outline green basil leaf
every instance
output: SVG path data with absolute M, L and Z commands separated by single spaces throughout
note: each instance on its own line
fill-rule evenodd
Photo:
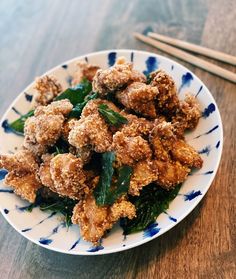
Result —
M 159 186 L 152 184 L 148 185 L 150 186 L 145 186 L 141 192 L 139 196 L 129 196 L 129 201 L 135 205 L 136 209 L 136 217 L 131 220 L 127 218 L 122 218 L 120 223 L 124 231 L 124 234 L 128 234 L 141 231 L 147 228 L 151 224 L 155 221 L 159 214 L 163 212 L 168 209 L 170 203 L 177 195 L 180 189 L 181 184 L 177 185 L 174 189 L 168 191 L 164 189 Z
M 69 116 L 70 117 L 80 118 L 81 114 L 83 109 L 90 100 L 98 98 L 98 93 L 94 93 L 93 91 L 93 93 L 88 95 L 85 97 L 83 102 L 81 103 L 76 104 L 75 106 L 70 113 Z
M 24 127 L 26 119 L 34 115 L 34 110 L 29 111 L 27 114 L 22 115 L 21 117 L 9 124 L 10 128 L 16 132 L 16 133 L 23 134 L 24 132 Z
M 106 152 L 102 154 L 102 171 L 98 184 L 95 189 L 94 192 L 94 196 L 97 204 L 100 205 L 106 205 L 107 193 L 108 195 L 111 185 L 112 177 L 114 172 L 113 165 L 114 159 L 115 161 L 115 156 L 114 152 Z
M 73 105 L 74 106 L 79 103 L 81 103 L 83 102 L 85 97 L 92 91 L 92 83 L 85 79 L 83 81 L 74 87 L 72 88 L 68 88 L 54 99 L 55 101 L 64 99 L 68 99 Z
M 104 118 L 108 124 L 118 127 L 123 124 L 129 123 L 128 122 L 128 120 L 120 114 L 116 112 L 111 109 L 105 104 L 102 104 L 98 106 L 98 110 L 99 112 Z

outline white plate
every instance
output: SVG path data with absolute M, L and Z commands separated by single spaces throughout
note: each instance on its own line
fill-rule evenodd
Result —
M 46 74 L 52 74 L 62 83 L 65 88 L 70 85 L 71 75 L 74 72 L 76 63 L 80 60 L 88 61 L 89 63 L 96 64 L 103 68 L 113 65 L 118 56 L 122 56 L 126 57 L 128 61 L 132 61 L 136 70 L 150 72 L 158 68 L 163 69 L 173 77 L 177 85 L 181 99 L 187 91 L 195 96 L 200 103 L 203 114 L 196 129 L 186 135 L 186 140 L 200 152 L 204 162 L 202 168 L 189 176 L 182 186 L 178 195 L 171 203 L 169 208 L 166 213 L 162 213 L 156 220 L 156 224 L 142 232 L 129 235 L 125 238 L 122 233 L 122 229 L 117 224 L 103 240 L 101 246 L 93 248 L 90 243 L 83 241 L 80 236 L 78 227 L 74 225 L 67 230 L 63 225 L 58 215 L 52 216 L 52 214 L 43 212 L 36 208 L 30 213 L 24 210 L 28 203 L 18 197 L 1 182 L 0 187 L 0 204 L 1 212 L 8 222 L 21 234 L 33 242 L 46 248 L 63 253 L 79 255 L 88 255 L 112 253 L 124 250 L 140 245 L 153 239 L 159 236 L 170 229 L 178 223 L 195 208 L 206 193 L 214 178 L 219 164 L 222 151 L 223 139 L 223 135 L 222 124 L 218 108 L 212 96 L 206 87 L 191 71 L 174 61 L 155 54 L 141 51 L 131 50 L 109 50 L 90 54 L 78 57 L 52 69 Z M 23 139 L 21 136 L 16 135 L 9 130 L 8 123 L 18 118 L 19 114 L 23 114 L 29 111 L 31 107 L 31 102 L 34 91 L 32 83 L 19 95 L 4 115 L 1 123 L 0 134 L 1 141 L 0 150 L 1 153 L 15 152 L 15 148 L 20 147 Z M 5 172 L 4 170 L 0 170 L 1 179 L 3 179 Z

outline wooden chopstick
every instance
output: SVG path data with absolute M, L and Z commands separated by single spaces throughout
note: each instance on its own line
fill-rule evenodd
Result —
M 219 51 L 214 50 L 204 47 L 196 45 L 195 44 L 176 39 L 171 38 L 163 35 L 151 32 L 147 32 L 147 36 L 158 40 L 162 42 L 170 44 L 179 48 L 180 48 L 209 57 L 235 66 L 236 64 L 236 57 Z
M 143 42 L 163 51 L 172 55 L 179 58 L 180 59 L 192 64 L 207 71 L 232 82 L 236 83 L 236 74 L 231 72 L 216 65 L 194 56 L 186 52 L 161 42 L 155 40 L 144 35 L 138 33 L 134 33 L 135 38 L 136 38 Z

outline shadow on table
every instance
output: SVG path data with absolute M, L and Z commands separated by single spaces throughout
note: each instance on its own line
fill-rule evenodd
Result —
M 188 231 L 199 216 L 204 200 L 193 210 L 193 212 L 171 230 L 152 241 L 138 247 L 122 252 L 112 254 L 97 256 L 77 256 L 60 254 L 43 248 L 38 246 L 31 247 L 30 252 L 24 263 L 24 272 L 32 272 L 31 267 L 33 263 L 34 266 L 34 273 L 43 276 L 39 278 L 115 278 L 119 278 L 134 277 L 140 271 L 145 272 L 153 261 L 156 263 L 167 253 L 179 245 L 181 241 L 186 235 Z

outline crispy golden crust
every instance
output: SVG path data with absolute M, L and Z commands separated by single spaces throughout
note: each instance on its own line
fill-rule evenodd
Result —
M 202 159 L 195 149 L 189 145 L 183 140 L 178 140 L 174 142 L 173 142 L 171 150 L 172 155 L 174 160 L 178 161 L 184 165 L 188 166 L 189 167 L 201 168 L 203 163 L 203 161 Z
M 157 87 L 159 93 L 157 97 L 157 100 L 156 104 L 158 112 L 165 113 L 169 114 L 174 113 L 179 106 L 179 100 L 177 95 L 177 91 L 175 83 L 171 76 L 170 76 L 165 72 L 163 70 L 159 70 L 152 73 L 151 72 L 152 83 L 151 81 L 151 86 Z
M 146 117 L 154 118 L 158 115 L 156 113 L 155 102 L 156 96 L 157 98 L 158 91 L 157 87 L 153 87 L 144 83 L 138 82 L 133 82 L 125 89 L 116 93 L 116 96 L 120 103 L 121 103 L 128 109 L 130 109 L 137 113 L 138 113 Z
M 60 195 L 69 197 L 73 199 L 79 199 L 85 194 L 89 192 L 89 189 L 85 182 L 86 182 L 86 176 L 84 171 L 82 168 L 82 162 L 80 158 L 76 158 L 74 155 L 70 154 L 61 154 L 57 155 L 50 160 L 50 172 L 53 183 L 50 187 L 51 190 L 56 192 Z
M 105 233 L 109 229 L 111 229 L 113 225 L 119 218 L 123 217 L 127 217 L 131 220 L 135 215 L 135 208 L 133 204 L 129 202 L 122 199 L 117 202 L 111 206 L 97 206 L 93 195 L 89 195 L 75 206 L 73 211 L 72 222 L 75 224 L 79 224 L 82 237 L 87 241 L 91 241 L 95 244 L 97 244 L 101 238 Z
M 131 177 L 130 185 L 129 190 L 129 194 L 135 196 L 140 194 L 140 190 L 145 186 L 157 180 L 158 178 L 158 171 L 155 167 L 152 160 L 147 160 L 143 161 L 140 161 L 135 165 L 133 169 L 133 173 Z
M 5 184 L 13 187 L 15 193 L 30 202 L 34 202 L 36 197 L 36 193 L 38 189 L 42 186 L 38 178 L 37 173 L 39 166 L 36 158 L 30 151 L 26 150 L 21 150 L 14 154 L 4 155 L 0 155 L 0 167 L 7 169 L 9 173 L 7 175 L 5 179 Z
M 119 89 L 125 86 L 134 81 L 145 82 L 146 80 L 145 76 L 142 74 L 138 72 L 133 70 L 133 67 L 131 63 L 124 63 L 124 61 L 119 61 L 119 63 L 117 63 L 112 67 L 108 69 L 104 70 L 98 70 L 95 75 L 93 81 L 93 91 L 98 93 L 102 96 L 104 96 L 109 92 L 111 92 Z
M 43 162 L 41 164 L 38 173 L 40 179 L 42 184 L 45 186 L 51 188 L 49 189 L 54 189 L 54 182 L 51 176 L 50 169 L 50 163 L 54 155 L 50 154 L 44 154 L 42 157 Z
M 128 121 L 128 123 L 123 125 L 121 131 L 125 136 L 135 137 L 136 136 L 148 136 L 153 127 L 153 122 L 146 119 L 147 118 L 142 118 L 135 116 L 137 115 L 128 114 L 124 112 L 121 112 L 121 113 Z
M 47 151 L 47 147 L 54 145 L 59 138 L 62 132 L 63 128 L 63 124 L 66 116 L 71 110 L 73 106 L 68 100 L 58 101 L 54 102 L 47 106 L 39 106 L 35 111 L 34 115 L 26 120 L 24 128 L 24 134 L 25 136 L 23 146 L 32 152 L 37 155 L 41 155 Z
M 36 107 L 37 106 L 42 105 L 44 106 L 50 103 L 58 94 L 62 92 L 62 87 L 58 81 L 54 77 L 46 75 L 42 77 L 36 79 L 35 86 L 35 90 L 36 88 L 37 92 L 34 97 Z
M 180 137 L 184 137 L 184 131 L 187 129 L 192 129 L 196 127 L 201 116 L 200 106 L 199 105 L 194 97 L 189 94 L 187 94 L 185 100 L 181 102 L 179 107 L 172 119 L 172 123 L 173 123 L 175 129 L 175 133 Z
M 141 137 L 142 136 L 130 137 L 126 137 L 123 133 L 118 131 L 113 137 L 113 141 L 112 148 L 115 152 L 116 154 L 116 158 L 118 165 L 128 165 L 132 166 L 133 165 L 138 161 L 147 159 L 151 157 L 152 153 L 150 148 L 148 142 Z
M 98 100 L 93 100 L 89 101 L 85 107 L 82 112 L 81 119 L 77 121 L 72 129 L 69 134 L 69 143 L 75 147 L 81 150 L 86 147 L 91 146 L 91 149 L 99 153 L 108 151 L 111 149 L 112 139 L 112 134 L 111 130 L 103 117 L 99 114 L 98 109 L 98 105 L 102 103 L 106 104 L 111 108 L 119 112 L 119 109 L 115 107 L 115 105 L 110 102 L 101 100 Z
M 188 167 L 184 166 L 177 161 L 169 161 L 165 162 L 163 161 L 155 160 L 153 163 L 158 172 L 158 178 L 156 181 L 157 184 L 166 189 L 170 189 L 183 182 L 186 178 L 190 170 Z
M 95 65 L 89 64 L 83 61 L 81 61 L 77 63 L 78 68 L 76 72 L 75 72 L 73 76 L 72 85 L 74 86 L 81 82 L 82 79 L 85 78 L 92 82 L 95 75 L 97 71 L 97 70 L 101 69 L 99 67 Z

